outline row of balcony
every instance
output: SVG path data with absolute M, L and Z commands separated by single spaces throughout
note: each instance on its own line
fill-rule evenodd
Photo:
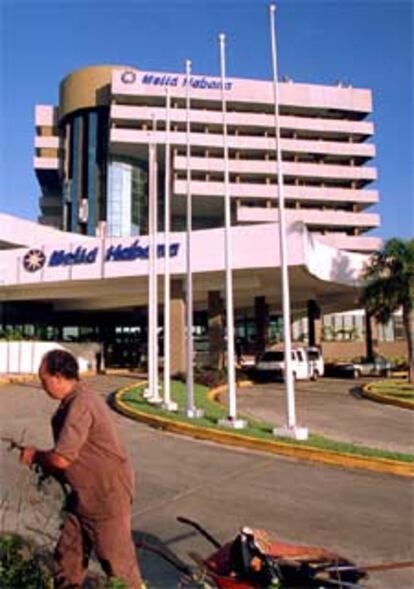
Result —
M 284 185 L 284 198 L 288 200 L 311 203 L 321 206 L 325 204 L 344 203 L 364 205 L 368 206 L 378 202 L 378 192 L 374 190 L 362 190 L 306 186 Z M 229 187 L 230 197 L 249 199 L 249 198 L 270 200 L 278 198 L 279 194 L 277 185 L 273 184 L 241 183 L 230 182 Z M 190 193 L 195 196 L 206 196 L 225 197 L 225 182 L 191 180 L 190 185 Z M 173 193 L 184 197 L 187 193 L 187 180 L 174 179 Z
M 287 116 L 280 116 L 279 121 L 281 131 L 304 132 L 326 136 L 333 136 L 344 139 L 351 137 L 357 141 L 364 138 L 372 136 L 374 132 L 374 124 L 369 121 L 363 121 Z M 166 107 L 121 105 L 113 104 L 110 110 L 110 120 L 116 124 L 129 123 L 137 121 L 152 125 L 153 121 L 167 121 L 167 111 Z M 274 131 L 275 122 L 273 114 L 261 113 L 249 113 L 228 111 L 226 117 L 226 122 L 229 128 L 233 127 L 242 130 L 262 132 L 268 130 Z M 189 112 L 189 120 L 191 124 L 200 124 L 208 126 L 222 126 L 223 118 L 221 111 L 203 110 L 191 108 Z M 170 124 L 187 123 L 187 113 L 185 109 L 172 107 L 169 111 Z
M 281 143 L 282 152 L 300 156 L 310 154 L 321 157 L 330 156 L 336 159 L 359 159 L 366 160 L 375 156 L 375 146 L 371 144 L 333 142 L 335 141 L 294 139 L 282 138 Z M 152 141 L 161 145 L 167 143 L 166 131 L 155 131 L 131 129 L 112 128 L 110 132 L 110 141 L 112 145 L 123 144 L 129 144 L 145 145 Z M 275 150 L 275 139 L 271 137 L 260 137 L 237 135 L 229 135 L 227 139 L 228 148 L 245 153 L 265 152 L 273 154 Z M 189 142 L 192 148 L 216 149 L 223 150 L 223 136 L 219 134 L 191 132 Z M 169 141 L 171 145 L 185 147 L 187 142 L 186 134 L 184 130 L 180 132 L 174 131 L 169 133 Z
M 365 231 L 378 227 L 380 224 L 380 218 L 378 214 L 374 213 L 357 213 L 342 211 L 338 211 L 315 209 L 286 209 L 286 217 L 288 223 L 303 222 L 309 229 L 323 227 L 331 230 L 335 228 L 346 228 L 357 229 Z M 241 206 L 237 208 L 237 221 L 240 223 L 255 223 L 272 222 L 274 223 L 279 221 L 279 210 L 275 208 L 259 207 Z
M 372 167 L 346 166 L 295 162 L 283 162 L 283 174 L 287 177 L 306 178 L 318 181 L 330 180 L 371 182 L 377 179 L 376 169 Z M 274 161 L 230 159 L 228 165 L 229 173 L 258 177 L 267 177 L 276 176 L 278 169 L 278 164 Z M 190 157 L 188 162 L 186 156 L 173 156 L 173 167 L 175 171 L 186 171 L 188 166 L 193 171 L 202 172 L 206 174 L 224 173 L 225 163 L 223 158 L 197 157 Z

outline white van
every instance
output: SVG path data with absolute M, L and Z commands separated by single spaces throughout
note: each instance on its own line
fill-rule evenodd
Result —
M 324 375 L 324 362 L 321 349 L 316 346 L 311 346 L 307 348 L 308 364 L 309 362 L 311 377 L 314 381 L 315 380 Z
M 269 378 L 283 378 L 285 369 L 284 356 L 284 349 L 279 350 L 268 350 L 262 353 L 257 359 L 255 366 L 256 376 L 264 379 Z M 312 378 L 313 374 L 308 359 L 306 349 L 297 347 L 291 349 L 292 359 L 292 364 L 291 362 L 293 376 L 295 380 L 304 380 Z

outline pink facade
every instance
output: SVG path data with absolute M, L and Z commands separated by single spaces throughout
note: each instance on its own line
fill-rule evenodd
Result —
M 285 202 L 291 220 L 304 222 L 309 231 L 322 236 L 326 242 L 341 249 L 369 253 L 380 246 L 382 240 L 364 234 L 380 225 L 379 215 L 369 210 L 378 202 L 378 192 L 369 185 L 377 179 L 377 171 L 372 161 L 376 154 L 373 142 L 374 124 L 369 118 L 372 113 L 371 90 L 348 87 L 293 83 L 280 82 L 280 118 Z M 224 195 L 224 174 L 223 121 L 221 107 L 221 81 L 217 78 L 195 74 L 190 76 L 190 111 L 186 109 L 186 77 L 182 74 L 139 71 L 133 68 L 109 66 L 107 84 L 98 87 L 89 96 L 106 96 L 99 103 L 107 106 L 107 170 L 112 162 L 139 161 L 148 166 L 148 148 L 150 141 L 157 145 L 159 173 L 165 174 L 164 149 L 167 139 L 167 91 L 171 101 L 169 142 L 172 149 L 171 165 L 172 221 L 178 230 L 185 226 L 185 201 L 187 194 L 187 168 L 190 168 L 190 191 L 193 198 L 193 211 L 196 228 L 221 227 L 223 223 L 222 199 Z M 231 78 L 226 81 L 226 96 L 232 223 L 277 222 L 278 196 L 273 89 L 270 81 Z M 59 108 L 43 105 L 36 108 L 36 127 L 48 127 L 50 132 L 37 135 L 35 141 L 36 155 L 34 163 L 40 182 L 47 182 L 51 172 L 55 174 L 55 185 L 60 185 L 60 193 L 53 194 L 46 188 L 40 202 L 43 214 L 40 221 L 76 232 L 87 231 L 89 235 L 95 235 L 102 220 L 110 230 L 113 215 L 111 185 L 99 187 L 103 192 L 94 198 L 100 202 L 99 215 L 81 185 L 72 206 L 79 208 L 79 218 L 63 210 L 60 204 L 65 190 L 70 201 L 71 182 L 68 151 L 73 150 L 74 128 L 67 123 L 82 111 L 61 102 Z M 83 69 L 69 75 L 61 84 L 74 87 L 77 77 L 100 75 L 105 67 Z M 79 86 L 79 107 L 85 108 L 89 95 L 82 96 L 84 81 Z M 187 115 L 190 123 L 190 159 L 187 158 Z M 92 208 L 95 216 L 86 226 L 85 216 Z M 88 132 L 89 124 L 85 123 L 81 136 Z M 72 215 L 72 224 L 62 221 Z M 100 177 L 107 173 L 102 167 Z
M 375 155 L 375 147 L 370 141 L 374 131 L 373 123 L 364 119 L 372 113 L 371 91 L 344 87 L 332 87 L 289 83 L 280 83 L 281 125 L 281 139 L 286 203 L 291 219 L 303 221 L 310 230 L 324 235 L 330 244 L 336 245 L 341 249 L 369 252 L 378 247 L 381 240 L 372 237 L 364 238 L 363 233 L 380 225 L 379 215 L 364 210 L 378 201 L 378 192 L 366 187 L 378 177 L 371 160 Z M 272 83 L 264 81 L 228 79 L 226 91 L 230 181 L 230 193 L 233 203 L 233 218 L 235 223 L 277 221 L 277 166 L 275 160 L 274 118 Z M 132 153 L 147 145 L 150 129 L 152 140 L 163 146 L 166 141 L 165 123 L 166 117 L 165 99 L 167 86 L 172 102 L 170 112 L 171 130 L 169 139 L 173 149 L 172 165 L 174 198 L 181 199 L 187 195 L 186 114 L 184 99 L 186 94 L 185 77 L 181 75 L 148 73 L 135 70 L 113 72 L 111 91 L 114 97 L 110 113 L 111 126 L 110 143 L 114 153 Z M 224 171 L 221 96 L 218 79 L 202 76 L 193 76 L 191 86 L 190 134 L 191 156 L 189 163 L 191 170 L 191 193 L 194 197 L 195 214 L 206 214 L 203 203 L 224 195 Z

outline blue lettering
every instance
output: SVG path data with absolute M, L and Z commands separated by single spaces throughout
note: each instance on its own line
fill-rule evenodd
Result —
M 62 264 L 65 252 L 64 251 L 64 250 L 57 251 L 55 250 L 50 257 L 48 265 L 51 266 L 58 266 Z
M 94 249 L 93 249 L 86 255 L 85 262 L 86 263 L 90 264 L 95 263 L 96 259 L 97 259 L 98 249 L 96 246 Z
M 74 254 L 69 252 L 70 253 L 67 253 L 63 256 L 62 265 L 73 265 L 75 260 L 75 256 Z
M 106 252 L 105 261 L 113 261 L 113 257 L 115 260 L 115 250 L 114 246 L 110 246 L 107 250 Z
M 53 251 L 48 262 L 48 266 L 54 267 L 59 266 L 70 266 L 75 265 L 90 264 L 95 263 L 97 257 L 98 251 L 97 247 L 92 249 L 88 252 L 85 248 L 78 246 L 74 252 L 66 252 L 63 250 L 57 250 Z
M 138 260 L 148 260 L 149 256 L 150 246 L 148 245 L 144 247 L 139 244 L 139 240 L 136 240 L 132 245 L 125 247 L 121 245 L 111 246 L 106 249 L 105 262 L 131 261 Z M 165 257 L 166 247 L 165 249 L 165 244 L 157 244 L 157 257 L 161 258 Z M 170 257 L 174 257 L 178 254 L 179 246 L 180 244 L 176 243 L 170 245 Z M 96 259 L 97 251 L 93 250 Z M 91 255 L 91 253 L 87 255 Z
M 149 257 L 149 246 L 148 246 L 144 248 L 143 247 L 139 247 L 139 253 L 138 258 L 141 259 L 148 259 Z
M 172 86 L 176 87 L 179 85 L 180 79 L 178 75 L 173 76 L 168 74 L 160 75 L 149 74 L 147 73 L 142 75 L 141 83 L 146 85 L 161 86 Z M 196 89 L 212 89 L 214 90 L 221 89 L 221 81 L 217 80 L 208 80 L 205 76 L 199 77 L 195 77 L 191 76 L 189 79 L 189 84 Z M 226 81 L 224 87 L 225 90 L 231 90 L 234 83 Z M 187 83 L 187 77 L 181 77 L 181 83 L 182 87 L 185 87 Z
M 173 243 L 175 244 L 171 244 L 169 249 L 170 253 L 170 257 L 172 257 L 177 256 L 179 249 L 180 244 L 178 243 Z

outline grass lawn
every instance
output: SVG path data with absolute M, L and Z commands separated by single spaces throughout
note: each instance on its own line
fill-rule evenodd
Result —
M 209 399 L 207 395 L 208 391 L 207 387 L 199 385 L 194 386 L 195 403 L 197 408 L 204 410 L 204 418 L 190 419 L 185 416 L 186 393 L 184 383 L 173 381 L 171 387 L 171 395 L 173 400 L 178 403 L 179 409 L 177 413 L 168 412 L 158 407 L 149 404 L 142 396 L 144 385 L 135 387 L 124 394 L 122 400 L 129 406 L 147 414 L 166 418 L 170 420 L 206 427 L 220 431 L 228 431 L 237 436 L 247 436 L 277 442 L 296 445 L 303 447 L 314 448 L 360 456 L 382 458 L 407 462 L 414 462 L 414 455 L 379 449 L 375 449 L 353 444 L 335 441 L 312 433 L 306 441 L 298 441 L 287 438 L 275 438 L 272 432 L 274 425 L 267 423 L 246 418 L 248 422 L 248 427 L 242 430 L 232 430 L 217 425 L 218 418 L 226 417 L 226 411 L 224 407 Z
M 402 400 L 412 402 L 414 407 L 414 385 L 409 383 L 407 380 L 386 380 L 373 383 L 370 386 L 370 391 L 377 394 Z

